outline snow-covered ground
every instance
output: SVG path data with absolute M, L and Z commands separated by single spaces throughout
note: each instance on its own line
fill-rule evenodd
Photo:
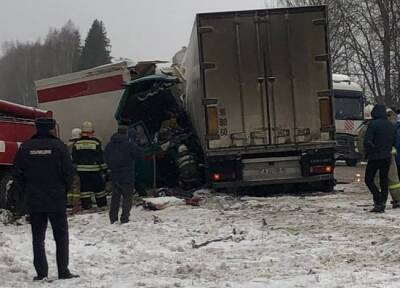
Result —
M 107 213 L 79 215 L 70 218 L 70 267 L 73 272 L 80 274 L 82 278 L 48 283 L 33 283 L 32 279 L 35 274 L 32 263 L 30 226 L 0 225 L 0 287 L 116 287 L 120 288 L 137 287 L 230 287 L 234 288 L 297 287 L 400 287 L 400 210 L 388 209 L 386 214 L 373 215 L 365 211 L 372 200 L 362 184 L 353 183 L 337 186 L 338 193 L 256 198 L 249 197 L 240 199 L 225 196 L 214 196 L 201 207 L 182 206 L 172 207 L 159 211 L 147 211 L 140 208 L 133 209 L 130 223 L 122 225 L 109 225 Z M 55 249 L 51 229 L 48 229 L 46 245 L 51 278 L 56 278 Z M 230 239 L 197 248 L 193 246 L 215 239 L 226 237 Z

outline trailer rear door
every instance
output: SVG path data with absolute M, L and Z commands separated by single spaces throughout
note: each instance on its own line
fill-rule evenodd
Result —
M 324 98 L 330 90 L 330 74 L 327 54 L 328 48 L 326 38 L 326 19 L 324 7 L 251 11 L 228 13 L 201 14 L 198 18 L 198 28 L 200 43 L 200 53 L 206 110 L 209 131 L 208 144 L 210 149 L 244 146 L 251 147 L 315 141 L 321 140 L 321 131 L 332 129 L 332 121 L 331 98 Z

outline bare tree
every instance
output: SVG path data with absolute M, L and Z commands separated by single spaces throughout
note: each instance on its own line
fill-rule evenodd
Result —
M 384 103 L 391 106 L 397 106 L 399 101 L 398 96 L 398 84 L 393 85 L 393 81 L 394 75 L 398 75 L 398 65 L 396 69 L 396 61 L 399 57 L 398 45 L 399 33 L 398 26 L 399 8 L 395 1 L 387 0 L 375 0 L 353 1 L 346 0 L 342 2 L 348 5 L 340 7 L 340 12 L 346 24 L 348 36 L 347 43 L 354 52 L 354 56 L 350 59 L 353 64 L 353 70 L 360 71 L 367 85 L 368 90 L 376 103 Z
M 340 0 L 282 0 L 281 4 L 288 7 L 301 6 L 326 5 L 328 6 L 328 18 L 329 30 L 330 50 L 331 54 L 332 66 L 334 71 L 340 73 L 350 74 L 350 66 L 349 58 L 354 54 L 346 42 L 346 26 L 343 22 L 342 15 L 338 12 L 340 5 Z
M 3 48 L 4 51 L 3 56 L 0 60 L 0 98 L 28 105 L 36 105 L 36 100 L 34 86 L 34 80 L 36 80 L 61 74 L 77 71 L 78 67 L 81 48 L 80 45 L 80 36 L 78 30 L 70 20 L 66 25 L 61 28 L 61 30 L 51 29 L 43 43 L 39 40 L 32 43 L 6 43 Z
M 398 106 L 400 101 L 400 24 L 400 1 L 396 0 L 313 0 L 285 0 L 284 3 L 289 6 L 327 4 L 329 13 L 331 53 L 334 72 L 339 72 L 355 76 L 365 85 L 366 92 L 373 102 L 382 103 L 392 106 Z

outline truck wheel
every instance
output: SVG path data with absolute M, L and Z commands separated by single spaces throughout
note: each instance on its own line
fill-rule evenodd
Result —
M 4 170 L 0 175 L 0 209 L 6 209 L 7 207 L 7 198 L 8 190 L 10 185 L 10 181 L 12 181 L 12 175 L 10 171 L 8 170 Z
M 355 159 L 348 159 L 346 160 L 345 161 L 347 166 L 351 167 L 355 167 L 357 166 L 357 162 L 359 162 Z

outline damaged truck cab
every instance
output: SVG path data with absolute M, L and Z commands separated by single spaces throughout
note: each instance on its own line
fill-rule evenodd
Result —
M 149 187 L 158 187 L 162 186 L 173 187 L 178 185 L 182 186 L 185 181 L 179 171 L 183 164 L 193 164 L 181 160 L 189 158 L 186 151 L 197 151 L 192 129 L 183 108 L 182 102 L 176 89 L 179 82 L 178 78 L 164 75 L 151 75 L 126 83 L 124 92 L 115 116 L 118 123 L 130 126 L 130 138 L 138 144 L 145 152 L 144 160 L 137 163 L 136 176 L 138 190 L 144 190 Z M 192 176 L 197 179 L 193 185 L 198 184 L 200 177 L 196 171 Z M 198 162 L 192 157 L 192 161 Z

